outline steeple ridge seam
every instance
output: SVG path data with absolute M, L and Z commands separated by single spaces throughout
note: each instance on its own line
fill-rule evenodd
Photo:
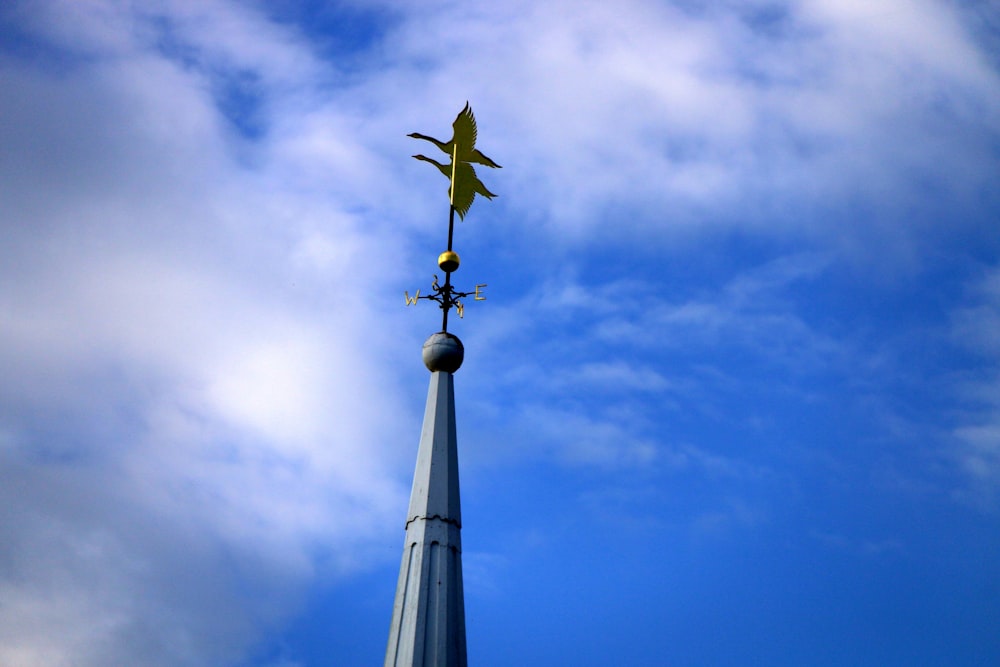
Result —
M 458 520 L 449 518 L 437 514 L 432 516 L 415 516 L 409 519 L 405 524 L 404 529 L 409 527 L 408 526 L 413 522 L 417 520 L 423 520 L 428 521 L 436 519 L 445 523 L 453 525 L 460 529 L 461 529 L 461 524 Z

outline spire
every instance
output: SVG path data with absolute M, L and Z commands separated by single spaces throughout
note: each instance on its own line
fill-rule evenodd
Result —
M 461 523 L 453 374 L 461 364 L 464 354 L 462 343 L 457 337 L 442 332 L 434 334 L 425 342 L 423 356 L 431 376 L 406 525 L 404 546 L 384 667 L 466 667 L 467 663 L 460 535 Z
M 434 300 L 442 309 L 442 328 L 424 342 L 423 359 L 431 377 L 405 529 L 404 545 L 384 665 L 388 667 L 467 667 L 467 660 L 460 535 L 461 523 L 453 374 L 462 364 L 465 350 L 460 340 L 448 331 L 448 314 L 453 307 L 462 318 L 464 311 L 463 299 L 486 300 L 479 283 L 472 292 L 460 292 L 451 284 L 451 275 L 461 265 L 459 256 L 453 249 L 455 211 L 464 219 L 476 194 L 489 198 L 495 197 L 479 180 L 470 162 L 498 169 L 498 165 L 475 148 L 478 128 L 468 102 L 453 124 L 454 135 L 448 144 L 415 132 L 409 136 L 429 141 L 453 158 L 449 166 L 423 156 L 413 156 L 433 164 L 450 180 L 448 248 L 438 256 L 438 267 L 446 273 L 443 287 L 435 274 L 431 294 L 421 296 L 418 290 L 412 298 L 404 291 L 407 306 L 416 304 L 419 299 Z

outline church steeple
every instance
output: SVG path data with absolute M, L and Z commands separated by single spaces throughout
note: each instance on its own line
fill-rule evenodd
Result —
M 424 345 L 424 359 L 431 376 L 406 525 L 406 533 L 385 660 L 385 667 L 465 667 L 467 663 L 460 532 L 461 523 L 453 374 L 461 364 L 464 353 L 462 343 L 452 334 L 438 333 L 431 336 Z

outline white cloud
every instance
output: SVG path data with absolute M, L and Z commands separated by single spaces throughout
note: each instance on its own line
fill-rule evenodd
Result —
M 669 382 L 658 372 L 650 368 L 636 368 L 621 362 L 597 362 L 586 363 L 577 368 L 573 368 L 557 381 L 565 386 L 584 387 L 616 394 L 626 391 L 657 392 L 669 388 Z
M 959 385 L 959 393 L 966 407 L 961 422 L 952 432 L 955 448 L 951 457 L 961 473 L 964 483 L 955 493 L 962 499 L 986 511 L 994 511 L 1000 498 L 1000 346 L 997 342 L 997 333 L 1000 329 L 1000 270 L 993 268 L 971 288 L 971 303 L 955 309 L 952 314 L 951 330 L 953 341 L 975 353 L 982 364 L 978 371 L 966 375 Z
M 6 665 L 212 665 L 233 663 L 293 609 L 303 585 L 322 567 L 339 574 L 363 567 L 392 533 L 405 492 L 394 454 L 404 429 L 380 416 L 410 412 L 398 404 L 392 378 L 377 361 L 388 339 L 379 333 L 377 285 L 395 272 L 393 241 L 375 242 L 354 216 L 322 197 L 302 198 L 281 152 L 260 144 L 252 161 L 219 110 L 212 88 L 213 68 L 255 68 L 269 85 L 284 77 L 306 82 L 311 53 L 250 15 L 220 3 L 193 16 L 166 6 L 177 40 L 208 42 L 213 29 L 225 34 L 193 64 L 170 59 L 151 42 L 148 16 L 105 3 L 41 6 L 36 28 L 62 48 L 88 55 L 59 72 L 8 56 L 4 63 L 2 194 L 5 203 L 0 328 L 5 372 L 1 387 L 3 499 L 0 521 L 5 556 L 0 565 L 0 662 Z M 372 296 L 350 286 L 367 283 L 377 290 Z
M 596 300 L 619 293 L 633 292 L 645 295 L 624 300 L 617 312 L 596 322 L 590 333 L 598 339 L 644 350 L 660 348 L 686 348 L 695 351 L 722 345 L 744 347 L 768 362 L 806 373 L 826 369 L 841 362 L 847 351 L 844 342 L 833 339 L 804 320 L 794 298 L 788 293 L 791 287 L 814 280 L 826 270 L 829 260 L 820 256 L 806 254 L 785 257 L 737 274 L 718 290 L 706 290 L 689 298 L 661 297 L 653 288 L 628 290 L 619 285 L 609 285 L 593 290 Z

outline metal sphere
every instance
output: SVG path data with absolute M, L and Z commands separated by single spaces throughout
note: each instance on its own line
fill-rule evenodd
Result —
M 464 347 L 461 341 L 454 334 L 439 332 L 430 336 L 424 343 L 422 353 L 423 360 L 427 368 L 432 372 L 442 371 L 452 373 L 458 370 L 464 359 Z
M 459 255 L 453 251 L 448 250 L 440 254 L 438 260 L 438 264 L 441 269 L 446 272 L 453 272 L 459 267 L 460 263 Z

